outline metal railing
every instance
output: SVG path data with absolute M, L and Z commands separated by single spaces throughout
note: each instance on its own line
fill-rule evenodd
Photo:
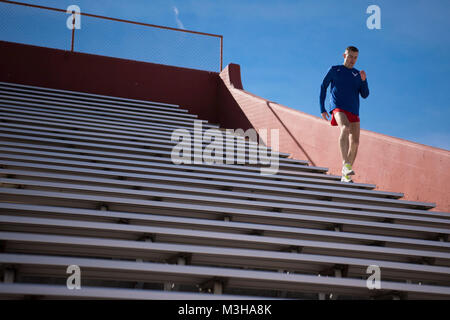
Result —
M 33 4 L 18 2 L 16 1 L 0 0 L 0 3 L 5 3 L 19 6 L 35 8 L 49 11 L 60 12 L 65 14 L 72 13 L 72 23 L 71 34 L 70 51 L 74 53 L 75 33 L 77 28 L 75 26 L 76 19 L 76 15 L 93 18 L 111 21 L 124 23 L 132 25 L 142 26 L 146 27 L 173 31 L 187 34 L 196 35 L 215 38 L 220 40 L 220 54 L 219 71 L 223 70 L 223 36 L 215 34 L 201 32 L 183 29 L 169 27 L 140 22 L 109 17 L 93 14 L 82 12 L 78 12 L 73 10 L 72 12 L 62 9 L 44 6 Z

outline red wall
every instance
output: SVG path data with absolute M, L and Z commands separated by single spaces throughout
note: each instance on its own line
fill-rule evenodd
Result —
M 0 81 L 77 91 L 174 104 L 177 104 L 193 113 L 198 115 L 200 119 L 206 119 L 214 123 L 218 123 L 217 94 L 219 83 L 218 73 L 135 61 L 34 46 L 2 41 L 0 41 Z

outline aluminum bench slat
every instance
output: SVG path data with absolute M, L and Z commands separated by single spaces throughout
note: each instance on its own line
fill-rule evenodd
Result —
M 151 161 L 145 164 L 148 167 L 134 167 L 123 165 L 104 164 L 98 163 L 99 160 L 92 159 L 88 162 L 77 161 L 54 158 L 46 158 L 4 153 L 0 157 L 3 158 L 0 162 L 5 166 L 23 167 L 32 168 L 39 168 L 45 170 L 68 171 L 78 171 L 82 170 L 87 173 L 110 176 L 125 176 L 129 178 L 145 178 L 148 176 L 139 172 L 162 174 L 177 177 L 194 177 L 200 179 L 206 179 L 210 181 L 219 181 L 223 180 L 225 184 L 237 181 L 252 183 L 256 185 L 268 185 L 275 189 L 278 186 L 288 192 L 298 193 L 296 189 L 305 188 L 313 189 L 321 191 L 348 192 L 348 195 L 357 194 L 381 198 L 390 196 L 385 194 L 362 192 L 358 189 L 340 187 L 340 185 L 334 186 L 323 183 L 324 186 L 315 186 L 309 178 L 303 179 L 299 177 L 292 182 L 284 181 L 281 177 L 259 178 L 251 178 L 258 175 L 254 173 L 249 173 L 222 169 L 208 168 L 199 168 L 196 170 L 191 167 L 186 165 L 166 165 Z M 57 165 L 45 165 L 38 162 L 49 163 L 54 163 Z M 133 165 L 129 161 L 122 161 L 118 162 Z M 91 169 L 88 168 L 99 168 L 103 170 Z M 106 174 L 105 167 L 109 169 Z M 201 183 L 206 180 L 199 180 Z M 18 161 L 23 160 L 30 162 Z M 4 159 L 12 159 L 12 161 Z
M 82 287 L 83 290 L 70 290 L 65 286 L 55 285 L 37 284 L 15 283 L 11 284 L 7 283 L 0 283 L 0 297 L 20 297 L 28 299 L 31 296 L 37 296 L 38 299 L 51 299 L 51 300 L 64 298 L 69 299 L 106 299 L 110 300 L 114 299 L 139 300 L 242 300 L 268 299 L 266 297 L 254 296 L 231 295 L 223 294 L 217 295 L 205 293 L 179 292 L 162 291 L 154 290 L 132 289 L 115 288 L 105 287 Z
M 253 199 L 319 206 L 326 207 L 348 209 L 359 209 L 368 211 L 383 212 L 387 213 L 391 212 L 428 218 L 450 218 L 449 214 L 430 211 L 396 208 L 387 210 L 385 206 L 369 205 L 365 205 L 357 203 L 337 201 L 320 200 L 327 193 L 302 190 L 279 188 L 272 187 L 267 194 L 265 186 L 255 186 L 250 184 L 215 181 L 187 178 L 168 177 L 164 175 L 155 175 L 145 174 L 145 181 L 130 180 L 131 176 L 127 174 L 117 178 L 121 175 L 118 172 L 108 171 L 107 178 L 93 177 L 89 175 L 95 173 L 95 171 L 72 167 L 66 170 L 70 174 L 49 172 L 44 170 L 53 166 L 41 165 L 30 165 L 26 164 L 26 170 L 0 169 L 0 175 L 13 179 L 9 184 L 15 184 L 15 179 L 29 179 L 29 177 L 42 177 L 45 171 L 46 180 L 63 180 L 62 182 L 84 181 L 86 182 L 101 183 L 104 185 L 122 186 L 125 188 L 157 188 L 161 185 L 162 188 L 179 192 L 183 190 L 195 193 L 217 195 L 235 198 Z M 338 200 L 341 196 L 337 194 L 331 197 Z M 183 187 L 182 184 L 185 184 L 196 187 Z M 341 199 L 346 199 L 349 197 L 344 195 Z M 39 169 L 39 171 L 34 171 L 30 169 Z M 241 190 L 232 190 L 237 187 Z
M 187 228 L 193 230 L 214 231 L 219 230 L 223 232 L 243 234 L 252 234 L 256 232 L 261 235 L 273 236 L 282 238 L 312 240 L 330 241 L 342 243 L 365 244 L 383 243 L 385 247 L 406 248 L 449 252 L 450 248 L 450 242 L 431 240 L 421 240 L 401 237 L 373 235 L 360 233 L 340 232 L 324 230 L 279 226 L 266 224 L 248 223 L 179 217 L 156 215 L 146 215 L 129 212 L 122 212 L 107 210 L 98 210 L 51 206 L 0 202 L 0 214 L 7 215 L 17 215 L 21 216 L 66 219 L 84 221 L 118 223 L 126 220 L 130 225 L 159 226 L 181 228 Z
M 157 127 L 163 132 L 171 132 L 177 129 L 195 130 L 194 123 L 190 124 L 185 123 L 173 124 L 169 123 L 163 119 L 153 118 L 146 121 L 132 121 L 134 120 L 123 121 L 119 118 L 109 117 L 109 120 L 105 117 L 83 117 L 82 114 L 70 114 L 52 111 L 52 117 L 48 118 L 48 112 L 41 111 L 41 109 L 34 108 L 28 108 L 15 105 L 9 105 L 2 103 L 0 105 L 0 111 L 8 116 L 32 118 L 41 117 L 55 122 L 55 124 L 62 122 L 66 123 L 70 121 L 81 121 L 94 127 L 99 127 L 107 125 L 112 125 L 120 128 L 124 130 L 134 130 L 134 128 L 142 130 L 146 130 Z M 207 130 L 212 129 L 208 125 L 202 124 L 202 130 Z
M 0 92 L 0 104 L 15 106 L 21 110 L 33 110 L 38 108 L 38 110 L 50 110 L 51 113 L 74 115 L 82 115 L 88 118 L 106 117 L 106 119 L 112 119 L 111 115 L 125 121 L 149 121 L 156 119 L 170 123 L 185 125 L 190 125 L 196 122 L 202 123 L 202 126 L 208 123 L 207 121 L 190 117 L 181 117 L 161 112 L 157 112 L 147 115 L 136 115 L 118 112 L 112 107 L 107 109 L 105 108 L 87 108 L 83 105 L 60 102 L 47 102 L 30 98 L 10 96 Z
M 307 161 L 288 158 L 286 158 L 283 156 L 284 157 L 280 157 L 279 161 L 287 163 L 300 164 L 305 164 L 308 162 Z M 160 125 L 175 129 L 185 128 L 189 127 L 171 126 L 173 125 L 158 124 Z M 34 114 L 45 114 L 40 112 L 36 112 L 31 110 L 32 111 L 25 111 L 25 113 Z M 0 110 L 7 110 L 11 111 L 12 109 L 17 111 L 19 109 L 15 108 L 11 108 L 7 109 L 0 106 Z M 139 124 L 139 126 L 144 127 L 148 126 L 148 121 L 144 126 Z M 151 121 L 158 121 L 158 119 L 152 119 L 149 123 L 154 123 Z M 126 125 L 127 125 L 131 124 L 128 122 L 120 122 Z M 328 171 L 327 170 L 326 168 L 320 168 L 320 170 L 324 171 Z M 83 118 L 84 122 L 90 122 L 85 118 Z M 99 118 L 98 121 L 103 122 L 107 121 L 106 120 L 104 121 Z M 39 133 L 42 135 L 47 135 L 49 134 L 43 133 Z M 9 131 L 14 132 L 14 129 L 10 129 Z M 96 121 L 94 121 L 95 125 L 99 123 Z M 2 128 L 4 132 L 5 130 L 6 132 L 6 128 Z M 114 123 L 114 121 L 109 121 L 110 123 Z M 76 117 L 69 117 L 72 118 L 78 118 Z M 64 136 L 60 134 L 58 135 L 60 136 Z M 26 130 L 21 130 L 22 132 Z
M 155 116 L 147 120 L 136 120 L 119 118 L 102 114 L 94 115 L 85 115 L 84 113 L 78 112 L 61 111 L 48 105 L 44 105 L 22 102 L 17 102 L 5 100 L 0 98 L 0 105 L 2 110 L 7 110 L 11 114 L 17 113 L 41 115 L 44 114 L 51 114 L 52 118 L 62 118 L 77 119 L 77 117 L 83 116 L 83 118 L 86 122 L 117 123 L 128 125 L 137 125 L 143 127 L 148 123 L 159 123 L 159 125 L 169 128 L 176 129 L 181 126 L 194 127 L 194 121 L 189 121 L 171 120 L 164 118 Z M 215 129 L 218 127 L 208 123 L 204 120 L 194 120 L 200 122 L 202 127 L 210 129 Z
M 0 201 L 26 201 L 30 204 L 61 205 L 71 205 L 76 208 L 89 203 L 91 208 L 104 204 L 109 206 L 111 210 L 121 211 L 125 208 L 137 212 L 147 213 L 150 208 L 157 209 L 166 209 L 163 214 L 178 215 L 215 219 L 226 216 L 233 217 L 232 221 L 264 223 L 283 226 L 301 226 L 314 224 L 315 228 L 328 228 L 340 225 L 344 231 L 350 231 L 398 236 L 404 233 L 411 237 L 417 237 L 422 233 L 427 234 L 425 238 L 435 238 L 439 235 L 449 233 L 449 229 L 382 222 L 365 221 L 361 220 L 316 216 L 305 214 L 295 214 L 217 206 L 153 200 L 146 200 L 83 194 L 63 192 L 56 192 L 22 189 L 0 188 Z
M 140 127 L 126 127 L 118 125 L 110 124 L 110 121 L 105 123 L 95 122 L 93 126 L 83 126 L 87 121 L 82 121 L 72 120 L 80 117 L 71 117 L 71 119 L 66 119 L 52 118 L 50 122 L 47 117 L 43 117 L 36 115 L 37 113 L 33 113 L 33 115 L 19 114 L 12 113 L 2 115 L 1 119 L 22 123 L 22 122 L 31 123 L 42 123 L 51 128 L 56 127 L 62 127 L 66 126 L 68 127 L 83 128 L 81 127 L 88 128 L 92 131 L 96 130 L 102 132 L 113 131 L 126 133 L 131 135 L 135 134 L 144 135 L 148 134 L 152 136 L 156 134 L 163 137 L 168 137 L 174 129 L 173 127 L 163 127 L 158 123 L 147 123 L 144 129 Z M 238 135 L 234 135 L 232 139 L 226 139 L 226 141 L 238 140 L 242 145 L 244 139 Z M 194 129 L 190 127 L 178 127 L 188 131 L 192 135 L 194 135 Z M 201 129 L 202 136 L 206 130 Z M 299 160 L 306 164 L 308 162 L 304 160 Z M 285 155 L 287 153 L 279 153 Z M 113 129 L 119 129 L 117 130 L 111 130 Z
M 0 141 L 0 150 L 5 153 L 12 152 L 23 156 L 27 154 L 53 157 L 74 159 L 91 160 L 105 160 L 105 157 L 99 157 L 76 154 L 71 154 L 74 149 L 66 148 L 49 147 L 45 149 L 43 145 L 38 145 L 18 143 L 12 143 L 5 141 Z M 260 171 L 259 167 L 228 164 L 213 164 L 203 163 L 196 165 L 201 167 L 223 169 L 233 171 L 237 169 L 241 172 L 253 172 Z M 300 176 L 309 177 L 332 180 L 338 180 L 338 176 L 327 175 L 322 173 L 298 172 L 285 172 L 291 176 Z M 130 158 L 127 154 L 121 153 L 110 153 L 102 155 L 107 155 L 109 160 L 113 159 L 115 162 L 124 163 L 144 164 L 145 162 L 133 160 L 128 160 L 125 158 Z M 143 156 L 137 156 L 132 158 L 158 162 L 165 164 L 173 164 L 172 160 L 168 158 L 151 156 L 141 157 Z M 86 148 L 82 154 L 100 154 L 94 150 L 86 150 Z M 283 170 L 279 170 L 278 175 L 286 175 Z M 32 150 L 33 146 L 36 149 L 41 149 L 40 151 Z M 60 152 L 51 152 L 51 150 L 56 151 Z M 6 147 L 9 145 L 15 147 Z
M 106 274 L 111 278 L 115 277 L 119 279 L 133 279 L 134 275 L 139 275 L 151 281 L 161 281 L 161 278 L 188 283 L 201 283 L 215 278 L 227 280 L 227 287 L 237 287 L 241 286 L 286 290 L 298 290 L 306 285 L 310 285 L 310 292 L 321 293 L 325 288 L 327 292 L 346 293 L 354 291 L 367 296 L 374 296 L 374 291 L 369 290 L 364 280 L 337 278 L 316 277 L 308 275 L 294 274 L 284 274 L 262 271 L 239 270 L 227 268 L 193 266 L 179 265 L 171 265 L 145 262 L 135 263 L 137 262 L 114 261 L 102 259 L 95 259 L 26 255 L 8 254 L 0 254 L 0 263 L 12 263 L 30 268 L 38 269 L 45 273 L 45 267 L 53 272 L 57 269 L 64 271 L 68 264 L 74 264 L 79 266 L 87 276 L 94 277 L 99 274 Z M 407 284 L 383 281 L 383 290 L 394 290 L 419 294 L 431 298 L 435 294 L 446 296 L 450 294 L 448 287 Z M 25 284 L 12 284 L 16 286 Z M 81 287 L 85 289 L 90 287 Z
M 147 132 L 154 132 L 160 135 L 157 136 L 164 137 L 161 133 L 167 131 L 165 135 L 166 137 L 171 134 L 170 128 L 172 130 L 174 128 L 159 127 L 155 126 L 159 131 L 154 131 L 150 129 L 144 130 L 138 128 L 134 128 L 134 130 L 129 132 L 133 135 L 136 131 Z M 237 143 L 241 144 L 243 143 L 239 140 L 243 140 L 243 137 L 237 134 L 233 133 L 227 133 L 227 129 L 216 128 L 220 130 L 225 137 L 224 141 L 234 140 L 238 140 Z M 92 127 L 76 126 L 82 128 L 89 128 L 89 130 L 95 130 L 102 126 L 103 131 L 105 131 L 105 128 L 115 128 L 118 126 L 106 125 L 100 123 L 96 123 L 96 127 Z M 68 127 L 68 125 L 64 123 L 57 122 L 58 119 L 52 119 L 53 121 L 42 121 L 38 122 L 53 126 L 64 126 Z M 45 117 L 29 116 L 23 115 L 19 115 L 22 117 L 21 122 L 27 121 L 32 122 L 34 121 L 29 120 L 23 118 L 27 117 L 30 119 L 48 119 Z M 65 120 L 65 122 L 80 124 L 85 124 L 81 121 L 75 121 Z M 7 119 L 15 121 L 19 121 L 19 118 L 7 117 L 3 117 L 3 119 Z M 287 157 L 291 155 L 287 153 L 279 152 L 280 156 Z M 192 135 L 193 130 L 189 127 L 183 129 L 190 131 Z M 124 131 L 122 127 L 118 127 L 120 131 Z M 147 128 L 151 128 L 152 126 L 148 124 Z M 203 133 L 206 130 L 202 130 Z M 231 139 L 227 138 L 231 136 Z M 37 122 L 36 120 L 33 122 Z
M 150 106 L 143 108 L 136 108 L 128 106 L 126 107 L 116 103 L 107 101 L 103 102 L 99 101 L 86 101 L 82 99 L 72 99 L 65 97 L 50 96 L 46 95 L 41 95 L 38 93 L 32 93 L 19 89 L 5 89 L 0 86 L 0 94 L 5 97 L 11 98 L 24 98 L 45 104 L 46 103 L 63 103 L 66 105 L 72 105 L 75 103 L 89 110 L 113 110 L 118 113 L 122 113 L 130 115 L 143 115 L 141 116 L 156 114 L 171 115 L 176 117 L 189 118 L 197 118 L 199 116 L 185 112 L 181 112 L 172 108 L 168 109 L 162 109 L 159 107 Z
M 108 100 L 117 102 L 121 102 L 132 105 L 147 106 L 145 105 L 154 106 L 160 105 L 166 107 L 172 107 L 176 110 L 180 109 L 183 112 L 187 111 L 174 104 L 155 102 L 145 100 L 141 100 L 118 97 L 96 94 L 82 92 L 57 89 L 41 87 L 26 85 L 14 83 L 4 82 L 0 82 L 0 86 L 6 89 L 11 88 L 18 88 L 29 91 L 43 93 L 41 94 L 59 95 L 76 98 L 76 99 L 81 98 L 95 100 Z
M 189 254 L 192 265 L 215 266 L 263 268 L 276 271 L 280 269 L 300 273 L 308 272 L 313 274 L 322 273 L 330 267 L 338 265 L 347 265 L 352 268 L 353 277 L 361 276 L 365 277 L 368 266 L 375 265 L 382 269 L 385 279 L 391 277 L 423 281 L 433 281 L 447 279 L 449 267 L 433 266 L 373 259 L 367 259 L 332 256 L 247 249 L 217 247 L 201 245 L 192 245 L 109 239 L 90 237 L 84 237 L 38 234 L 32 234 L 16 232 L 6 232 L 0 231 L 0 240 L 6 241 L 7 248 L 5 253 L 21 253 L 70 255 L 88 257 L 93 257 L 129 259 L 143 259 L 158 262 L 169 261 L 175 256 L 182 254 Z
M 450 220 L 404 215 L 399 215 L 384 213 L 377 213 L 359 210 L 353 210 L 316 206 L 301 204 L 280 203 L 279 201 L 261 201 L 222 197 L 211 195 L 197 195 L 184 192 L 177 193 L 173 192 L 150 190 L 138 190 L 113 187 L 95 186 L 82 184 L 53 182 L 38 180 L 12 179 L 7 178 L 0 178 L 0 183 L 7 185 L 12 185 L 19 186 L 23 189 L 28 186 L 42 188 L 39 190 L 52 191 L 53 189 L 62 190 L 66 190 L 69 192 L 78 191 L 84 194 L 96 194 L 101 193 L 108 196 L 118 196 L 133 199 L 145 199 L 154 198 L 191 203 L 198 203 L 215 204 L 232 207 L 250 209 L 255 209 L 291 213 L 302 213 L 317 214 L 323 216 L 338 216 L 351 217 L 355 219 L 366 220 L 382 220 L 389 219 L 406 223 L 413 223 L 423 225 L 441 225 L 450 224 Z M 166 186 L 165 189 L 183 191 L 186 187 L 176 186 Z M 157 189 L 162 189 L 161 185 Z
M 338 182 L 325 180 L 323 181 L 314 178 L 292 177 L 284 175 L 267 175 L 263 176 L 254 172 L 244 172 L 237 170 L 229 170 L 204 167 L 199 168 L 193 165 L 175 164 L 167 164 L 151 161 L 143 162 L 109 158 L 97 158 L 74 155 L 68 159 L 89 159 L 90 161 L 69 160 L 57 158 L 27 156 L 8 153 L 2 153 L 0 157 L 4 159 L 9 159 L 13 160 L 0 160 L 4 164 L 28 165 L 33 166 L 33 163 L 18 161 L 20 160 L 49 163 L 66 166 L 59 169 L 71 170 L 69 166 L 78 166 L 96 168 L 105 168 L 128 171 L 132 173 L 146 172 L 155 172 L 151 168 L 160 172 L 180 176 L 185 175 L 190 176 L 194 175 L 199 178 L 223 180 L 234 180 L 238 179 L 238 181 L 275 186 L 297 188 L 307 188 L 322 191 L 344 192 L 350 195 L 358 195 L 372 197 L 388 201 L 390 197 L 397 197 L 397 193 L 363 189 Z M 390 199 L 391 202 L 401 204 L 405 200 Z M 414 205 L 421 206 L 421 202 L 408 202 Z M 314 184 L 318 180 L 323 184 Z M 425 207 L 429 207 L 428 203 L 423 203 Z M 120 164 L 112 164 L 107 162 L 115 162 Z
M 224 173 L 229 175 L 250 176 L 256 176 L 261 177 L 261 175 L 250 171 L 257 171 L 261 172 L 261 166 L 257 167 L 244 166 L 241 164 L 234 164 L 202 162 L 195 166 L 187 164 L 175 164 L 173 163 L 169 152 L 156 150 L 154 151 L 146 149 L 119 147 L 118 150 L 131 151 L 135 151 L 130 153 L 106 151 L 97 149 L 72 148 L 42 144 L 25 143 L 21 142 L 0 140 L 0 146 L 4 153 L 12 149 L 5 149 L 12 146 L 16 152 L 27 154 L 47 155 L 52 157 L 63 158 L 102 161 L 106 161 L 145 166 L 151 161 L 152 166 L 156 166 L 160 168 L 169 168 L 175 170 L 191 170 L 201 172 Z M 266 180 L 272 178 L 295 181 L 313 182 L 319 184 L 328 184 L 347 188 L 348 190 L 355 189 L 372 189 L 376 186 L 369 184 L 346 184 L 336 181 L 336 177 L 326 179 L 326 175 L 322 173 L 315 173 L 306 171 L 304 177 L 300 171 L 295 175 L 290 175 L 279 173 L 265 176 Z M 80 145 L 86 147 L 91 147 L 100 146 L 99 144 L 83 143 L 79 143 L 75 142 L 74 145 Z M 380 194 L 385 194 L 391 197 L 401 197 L 402 193 L 385 192 Z M 307 170 L 308 166 L 297 165 L 297 169 Z M 160 155 L 159 157 L 150 155 L 154 153 Z M 285 164 L 281 163 L 279 165 L 282 169 Z M 17 158 L 26 156 L 24 155 L 17 155 Z M 205 159 L 210 159 L 210 157 L 205 157 Z M 86 154 L 93 155 L 88 157 Z M 39 141 L 37 138 L 33 141 Z M 191 161 L 193 165 L 195 161 Z M 65 145 L 70 144 L 66 142 Z
M 272 185 L 270 184 L 280 185 L 284 187 L 293 187 L 296 189 L 309 189 L 304 191 L 300 190 L 291 191 L 287 190 L 289 192 L 305 196 L 316 196 L 320 199 L 326 198 L 324 200 L 338 199 L 347 202 L 362 202 L 365 204 L 368 202 L 375 203 L 380 206 L 387 206 L 408 207 L 428 209 L 432 204 L 418 202 L 394 199 L 390 199 L 388 194 L 382 192 L 359 189 L 349 189 L 331 186 L 318 186 L 300 181 L 294 184 L 289 182 L 279 183 L 273 183 L 280 181 L 268 180 L 265 184 Z M 106 164 L 66 160 L 56 160 L 52 158 L 33 157 L 7 154 L 3 154 L 0 158 L 7 159 L 20 160 L 49 163 L 55 163 L 58 165 L 39 164 L 28 162 L 18 161 L 0 160 L 0 164 L 4 166 L 10 166 L 32 168 L 37 168 L 51 170 L 75 172 L 80 172 L 93 173 L 110 176 L 132 177 L 131 173 L 111 170 L 121 170 L 134 172 L 159 173 L 167 173 L 163 170 L 156 171 L 149 168 L 143 168 Z M 169 170 L 169 175 L 186 176 L 193 178 L 212 178 L 218 180 L 233 180 L 232 178 L 219 175 L 206 175 L 191 171 L 187 168 L 183 168 L 183 165 L 178 165 L 178 170 L 189 171 L 184 174 Z M 263 178 L 259 179 L 251 179 L 241 178 L 240 181 L 245 182 L 262 182 Z M 99 168 L 102 170 L 88 169 L 89 167 Z M 105 168 L 107 168 L 108 174 L 104 174 Z M 147 166 L 153 166 L 150 161 Z M 71 165 L 79 167 L 72 167 Z
M 37 135 L 52 136 L 56 133 L 61 137 L 77 137 L 73 140 L 82 140 L 85 138 L 89 141 L 101 141 L 110 142 L 113 144 L 133 145 L 146 146 L 171 150 L 176 145 L 182 145 L 177 141 L 171 141 L 170 139 L 146 138 L 118 135 L 107 133 L 93 132 L 78 130 L 69 130 L 19 124 L 3 123 L 2 128 L 5 132 L 28 133 Z M 261 146 L 251 147 L 239 145 L 232 148 L 233 152 L 235 151 L 241 154 L 246 151 L 254 152 L 256 155 L 258 151 L 264 154 L 271 153 L 270 149 Z M 195 142 L 191 140 L 193 142 L 186 145 L 201 149 L 210 144 L 206 141 Z
M 168 135 L 162 135 L 159 130 L 148 130 L 153 133 L 141 133 L 137 134 L 133 131 L 129 131 L 109 129 L 88 126 L 84 126 L 80 124 L 76 125 L 71 125 L 63 123 L 58 123 L 56 127 L 67 128 L 69 129 L 65 129 L 55 128 L 55 122 L 35 120 L 13 117 L 1 116 L 0 120 L 7 120 L 1 125 L 12 127 L 23 127 L 29 129 L 35 129 L 40 126 L 46 130 L 52 131 L 56 130 L 58 131 L 65 130 L 61 132 L 76 132 L 82 129 L 91 135 L 103 133 L 101 135 L 108 133 L 108 136 L 116 135 L 117 137 L 144 141 L 148 138 L 163 141 L 172 141 Z M 237 136 L 229 135 L 233 138 L 228 139 L 227 136 L 223 139 L 224 143 L 232 143 L 241 148 L 257 149 L 258 146 L 249 143 L 243 139 Z M 199 143 L 203 141 L 195 136 L 190 140 L 195 143 Z M 286 157 L 291 156 L 288 153 L 278 152 L 279 156 Z M 260 147 L 271 151 L 271 148 L 267 148 L 263 145 Z M 27 122 L 27 125 L 22 124 Z
M 29 142 L 52 143 L 58 145 L 67 145 L 88 147 L 95 148 L 99 151 L 105 150 L 116 150 L 149 154 L 159 154 L 168 158 L 171 157 L 170 147 L 166 147 L 159 145 L 153 145 L 157 148 L 151 148 L 150 144 L 142 144 L 142 148 L 124 146 L 116 144 L 103 144 L 73 140 L 67 140 L 67 138 L 61 137 L 60 139 L 46 138 L 35 136 L 3 133 L 5 132 L 14 130 L 8 130 L 0 127 L 0 138 L 19 141 L 22 142 L 24 141 Z M 289 161 L 288 158 L 268 157 L 255 156 L 250 154 L 245 154 L 241 153 L 242 159 L 243 160 L 235 161 L 240 164 L 248 163 L 257 165 L 261 165 L 262 160 L 268 164 L 276 161 L 277 167 L 289 168 L 293 167 L 299 169 L 298 165 L 303 167 L 300 169 L 319 172 L 327 172 L 327 168 L 305 166 L 296 161 Z M 203 156 L 198 160 L 202 163 L 207 161 L 212 163 L 216 161 L 215 157 L 203 154 Z M 192 149 L 190 161 L 194 163 L 195 159 L 196 153 L 202 154 L 202 149 Z M 84 138 L 79 140 L 84 140 L 98 142 L 105 139 Z M 226 158 L 220 161 L 219 163 L 224 163 Z M 19 133 L 25 133 L 23 131 Z M 264 166 L 268 168 L 265 164 Z
M 106 179 L 95 177 L 53 174 L 54 173 L 46 173 L 46 177 L 59 180 L 66 180 L 61 182 L 46 181 L 42 181 L 42 172 L 11 171 L 0 169 L 0 174 L 26 175 L 41 178 L 38 181 L 15 177 L 13 178 L 0 178 L 0 183 L 7 185 L 33 186 L 55 188 L 81 190 L 111 193 L 117 193 L 129 196 L 160 197 L 167 199 L 183 199 L 196 201 L 200 201 L 235 204 L 246 204 L 250 206 L 264 207 L 284 209 L 292 209 L 303 208 L 306 210 L 313 209 L 310 207 L 301 207 L 313 205 L 327 210 L 331 213 L 348 215 L 362 218 L 365 217 L 375 217 L 378 219 L 394 219 L 398 221 L 415 221 L 421 223 L 437 224 L 442 225 L 450 224 L 450 219 L 441 219 L 434 217 L 427 216 L 425 210 L 421 216 L 413 216 L 409 214 L 394 214 L 383 212 L 374 212 L 363 210 L 353 210 L 350 204 L 341 207 L 334 205 L 328 201 L 319 201 L 276 195 L 259 194 L 237 191 L 218 190 L 214 189 L 179 185 L 175 185 L 171 183 L 151 182 L 135 182 L 120 180 Z M 103 183 L 102 185 L 96 186 L 91 184 L 86 188 L 75 182 L 89 182 L 98 184 Z M 149 190 L 133 190 L 137 188 L 149 188 Z M 112 184 L 113 186 L 105 186 L 105 184 Z M 249 197 L 252 201 L 248 202 Z M 378 211 L 382 211 L 381 207 Z
M 164 170 L 162 172 L 168 171 L 170 175 L 186 175 L 186 172 L 195 172 L 196 176 L 207 179 L 230 180 L 246 181 L 258 184 L 266 184 L 276 186 L 283 186 L 297 188 L 308 188 L 320 190 L 332 190 L 336 192 L 340 191 L 357 194 L 383 198 L 384 197 L 395 198 L 399 195 L 395 193 L 360 188 L 358 184 L 353 184 L 349 186 L 340 182 L 299 176 L 277 175 L 262 175 L 255 172 L 239 170 L 239 165 L 231 166 L 223 169 L 205 164 L 203 167 L 192 165 L 183 164 L 163 163 L 156 161 L 152 158 L 141 155 L 137 158 L 148 160 L 146 161 L 140 161 L 123 159 L 87 156 L 83 155 L 57 154 L 52 157 L 41 157 L 7 153 L 6 152 L 0 155 L 4 159 L 10 159 L 19 163 L 23 160 L 35 162 L 53 163 L 67 165 L 74 165 L 98 168 L 109 167 L 107 168 L 137 172 L 149 172 L 149 170 Z M 76 150 L 65 148 L 73 152 L 88 153 L 89 149 L 80 149 Z M 20 145 L 14 142 L 10 142 L 0 141 L 0 145 Z M 103 156 L 121 156 L 126 157 L 125 153 L 120 154 L 108 153 Z M 45 145 L 41 145 L 35 149 L 42 149 L 46 150 L 52 148 Z M 36 154 L 23 149 L 22 153 L 27 153 Z M 71 160 L 73 159 L 89 160 L 87 161 Z M 24 148 L 27 144 L 20 144 Z M 261 167 L 255 167 L 261 171 Z M 93 154 L 100 154 L 98 151 Z M 367 187 L 367 185 L 362 185 L 362 187 Z M 135 158 L 135 155 L 129 156 Z
M 113 223 L 41 218 L 24 217 L 0 215 L 1 231 L 26 232 L 30 230 L 36 230 L 40 233 L 50 234 L 86 236 L 105 234 L 109 239 L 121 239 L 117 236 L 124 234 L 130 239 L 137 239 L 142 235 L 152 235 L 154 241 L 159 242 L 187 244 L 204 244 L 210 246 L 222 247 L 243 248 L 278 251 L 289 248 L 302 248 L 301 252 L 310 254 L 343 256 L 348 257 L 369 259 L 375 256 L 380 260 L 409 262 L 411 258 L 419 260 L 425 257 L 446 260 L 450 266 L 450 249 L 446 252 L 429 250 L 418 250 L 402 248 L 392 248 L 353 244 L 337 243 L 325 241 L 318 241 L 280 238 L 276 237 L 234 234 L 224 232 L 192 230 L 181 228 L 176 228 L 129 225 Z M 450 282 L 450 268 L 446 268 L 448 274 Z

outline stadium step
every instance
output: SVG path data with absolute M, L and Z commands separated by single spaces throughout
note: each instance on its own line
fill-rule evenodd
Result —
M 288 153 L 277 153 L 252 139 L 200 119 L 178 105 L 0 82 L 0 270 L 6 282 L 0 284 L 0 298 L 207 299 L 250 299 L 273 298 L 314 299 L 333 296 L 333 299 L 379 299 L 386 298 L 419 299 L 450 299 L 450 212 L 427 211 L 436 206 L 432 203 L 402 200 L 403 193 L 378 190 L 374 184 L 342 183 L 340 177 L 327 174 L 328 168 L 309 165 L 308 161 L 290 158 Z M 203 137 L 212 133 L 223 136 L 223 142 L 233 144 L 233 162 L 218 161 L 212 154 L 203 154 L 211 142 Z M 175 146 L 185 146 L 172 138 L 175 131 L 191 137 L 192 156 L 200 154 L 201 161 L 175 164 L 172 155 Z M 82 290 L 68 290 L 66 267 L 76 264 L 82 271 Z M 377 266 L 381 271 L 381 289 L 368 289 L 368 266 Z M 273 174 L 262 174 L 275 158 L 279 169 Z

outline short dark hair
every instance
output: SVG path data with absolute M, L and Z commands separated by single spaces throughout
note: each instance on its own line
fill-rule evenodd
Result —
M 359 52 L 358 48 L 357 48 L 353 46 L 349 46 L 345 49 L 348 51 L 357 52 Z

